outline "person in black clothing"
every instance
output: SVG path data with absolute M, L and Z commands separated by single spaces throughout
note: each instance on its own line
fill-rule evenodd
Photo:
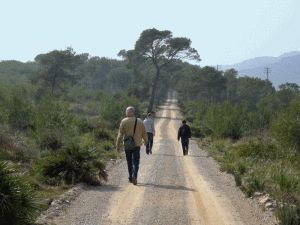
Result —
M 188 155 L 188 148 L 189 142 L 189 138 L 191 138 L 191 131 L 190 127 L 186 124 L 186 120 L 184 120 L 182 121 L 182 125 L 179 129 L 178 132 L 178 142 L 180 139 L 181 138 L 182 147 L 183 151 L 183 155 Z

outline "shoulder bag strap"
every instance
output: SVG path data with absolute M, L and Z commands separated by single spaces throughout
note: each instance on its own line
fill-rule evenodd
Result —
M 135 123 L 133 136 L 134 136 L 136 128 L 137 120 L 137 119 L 136 117 Z

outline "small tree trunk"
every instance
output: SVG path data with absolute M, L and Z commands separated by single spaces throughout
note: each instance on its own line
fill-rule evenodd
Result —
M 152 89 L 152 92 L 149 106 L 147 112 L 148 113 L 152 113 L 153 106 L 154 104 L 155 96 L 157 85 L 159 79 L 159 75 L 160 71 L 158 67 L 157 70 L 156 75 Z
M 56 72 L 52 82 L 51 91 L 51 96 L 53 96 L 54 90 L 56 79 Z

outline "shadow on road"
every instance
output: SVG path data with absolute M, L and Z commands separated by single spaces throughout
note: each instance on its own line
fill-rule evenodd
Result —
M 178 111 L 180 110 L 177 108 L 176 109 L 170 108 L 164 108 L 164 110 Z
M 184 155 L 180 156 L 174 155 L 162 154 L 154 153 L 151 155 L 159 155 L 163 156 L 176 157 L 196 157 L 209 158 L 209 156 L 204 156 L 190 155 L 182 156 Z
M 178 118 L 164 117 L 155 117 L 155 119 L 162 119 L 175 120 L 180 120 L 180 121 L 184 119 L 182 118 Z
M 94 191 L 109 192 L 113 192 L 118 191 L 123 188 L 121 187 L 110 185 L 108 183 L 108 185 L 104 183 L 103 185 L 99 186 L 89 186 L 85 187 L 85 191 Z
M 148 183 L 138 183 L 137 186 L 151 187 L 158 188 L 167 189 L 178 190 L 193 191 L 193 192 L 197 190 L 189 188 L 182 186 L 180 186 L 176 185 L 178 186 L 166 185 L 160 185 Z

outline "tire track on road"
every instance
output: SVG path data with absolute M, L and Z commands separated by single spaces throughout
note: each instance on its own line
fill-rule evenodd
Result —
M 200 217 L 208 224 L 216 224 L 220 225 L 225 224 L 235 225 L 234 218 L 231 213 L 221 206 L 219 205 L 216 197 L 211 191 L 209 186 L 206 182 L 201 175 L 196 173 L 197 170 L 190 157 L 186 155 L 183 159 L 184 169 L 186 173 L 187 185 L 189 188 L 197 190 L 195 192 L 191 192 L 189 198 L 194 206 L 190 208 L 193 210 L 189 213 L 191 217 Z M 172 120 L 170 127 L 170 131 L 169 135 L 175 136 L 177 133 L 176 127 L 179 128 L 179 120 Z M 176 111 L 177 107 L 176 104 L 178 100 L 169 100 L 172 102 L 170 107 L 173 108 L 171 118 L 177 119 Z M 175 153 L 178 155 L 183 155 L 181 144 L 182 143 L 178 141 L 176 150 L 180 149 Z M 191 148 L 189 148 L 189 154 L 191 154 Z

